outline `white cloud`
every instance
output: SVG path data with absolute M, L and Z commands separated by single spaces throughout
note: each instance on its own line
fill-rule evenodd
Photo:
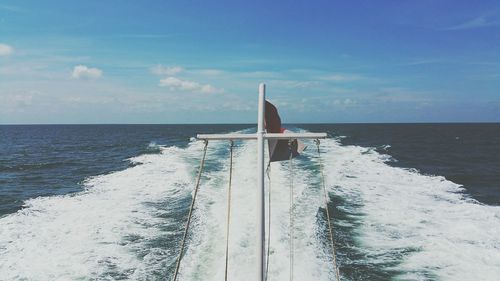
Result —
M 33 100 L 40 94 L 39 92 L 30 90 L 15 90 L 6 93 L 6 95 L 0 95 L 0 112 L 4 113 L 25 112 L 29 106 L 35 102 Z
M 5 56 L 10 55 L 13 51 L 14 50 L 11 46 L 6 44 L 0 43 L 0 56 Z
M 151 71 L 153 74 L 161 76 L 162 75 L 166 75 L 170 76 L 175 75 L 185 70 L 183 68 L 178 66 L 174 66 L 170 67 L 159 64 L 151 68 Z
M 72 77 L 76 79 L 97 79 L 101 77 L 102 75 L 102 70 L 101 70 L 97 68 L 90 68 L 84 65 L 78 65 L 76 66 L 75 66 L 72 73 Z
M 308 81 L 288 80 L 269 80 L 269 83 L 273 85 L 273 86 L 289 88 L 296 89 L 310 89 L 310 88 L 319 86 L 322 83 L 318 81 Z
M 150 68 L 151 72 L 156 75 L 166 77 L 159 80 L 159 87 L 168 87 L 172 91 L 183 91 L 195 93 L 222 93 L 225 91 L 223 89 L 219 89 L 209 84 L 203 84 L 196 81 L 190 80 L 185 79 L 176 77 L 179 73 L 183 72 L 186 74 L 218 75 L 223 72 L 218 70 L 212 69 L 207 69 L 192 71 L 188 71 L 183 68 L 179 66 L 166 66 L 159 64 L 155 66 Z
M 123 38 L 134 38 L 149 39 L 153 39 L 166 38 L 171 37 L 171 34 L 121 34 L 117 36 Z
M 200 74 L 208 76 L 216 76 L 220 75 L 224 73 L 222 70 L 214 69 L 202 69 L 198 71 Z
M 283 76 L 282 73 L 270 71 L 254 71 L 250 72 L 246 72 L 240 73 L 240 76 L 246 78 L 263 78 L 267 79 L 272 78 L 279 78 Z
M 417 59 L 419 60 L 414 60 L 403 64 L 403 65 L 410 66 L 424 65 L 433 64 L 441 63 L 443 62 L 442 60 L 434 59 Z
M 423 102 L 429 102 L 431 96 L 436 94 L 432 92 L 421 91 L 417 91 L 399 87 L 385 87 L 377 90 L 378 93 L 375 94 L 375 99 L 380 102 L 389 102 L 393 103 L 402 102 L 408 102 L 412 103 Z
M 363 77 L 358 75 L 344 74 L 332 74 L 334 75 L 330 75 L 321 77 L 322 80 L 324 80 L 336 82 L 347 82 L 359 80 L 364 78 Z
M 201 84 L 197 82 L 193 81 L 185 80 L 170 76 L 160 80 L 159 86 L 164 87 L 168 87 L 172 90 L 180 90 L 197 92 L 208 93 L 222 92 L 222 91 L 208 84 Z
M 1 4 L 0 6 L 0 10 L 6 10 L 11 12 L 15 12 L 20 13 L 18 12 L 23 12 L 24 10 L 19 8 L 19 7 L 16 6 L 6 5 Z
M 446 30 L 460 30 L 477 28 L 493 26 L 497 26 L 500 25 L 500 18 L 496 18 L 488 17 L 481 16 L 460 24 L 443 29 Z

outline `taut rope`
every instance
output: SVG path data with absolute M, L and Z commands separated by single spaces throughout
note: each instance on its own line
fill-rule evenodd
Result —
M 269 265 L 270 249 L 270 245 L 271 231 L 270 233 L 271 227 L 271 179 L 270 175 L 271 171 L 271 162 L 269 162 L 266 171 L 266 173 L 268 177 L 269 182 L 269 186 L 268 193 L 269 191 L 268 198 L 268 231 L 266 261 L 266 265 L 265 280 L 267 281 L 268 279 Z
M 205 161 L 208 143 L 205 139 L 203 153 L 198 173 L 193 198 L 190 207 L 180 250 L 179 255 L 177 259 L 175 273 L 172 280 L 176 281 L 177 279 L 187 237 L 196 199 L 199 189 L 201 177 Z M 320 142 L 317 138 L 315 142 L 317 146 L 318 158 L 322 180 L 322 185 L 324 193 L 324 197 L 331 247 L 336 280 L 340 281 L 340 275 L 336 257 L 336 251 L 334 241 L 334 233 L 328 206 L 328 194 L 326 189 L 326 185 L 323 164 L 321 160 Z M 234 144 L 231 140 L 230 153 L 229 176 L 227 202 L 227 215 L 226 238 L 225 261 L 225 281 L 227 281 L 228 270 L 229 231 L 231 211 L 231 191 L 232 181 L 233 159 L 233 152 Z M 293 281 L 294 253 L 293 217 L 293 154 L 290 153 L 289 163 L 290 181 L 290 237 L 290 281 Z M 268 213 L 268 233 L 267 250 L 266 269 L 265 280 L 267 281 L 269 268 L 270 244 L 271 212 L 271 189 L 270 166 L 270 162 L 267 169 L 267 173 L 269 180 Z
M 293 224 L 293 162 L 292 157 L 293 159 L 293 153 L 291 148 L 291 142 L 289 142 L 290 152 L 289 164 L 290 180 L 290 207 L 289 205 L 290 211 L 289 209 L 290 215 L 289 221 L 290 227 L 290 281 L 293 281 L 293 277 L 294 255 L 294 245 Z
M 229 228 L 230 224 L 231 206 L 231 191 L 232 177 L 233 155 L 233 151 L 234 143 L 231 139 L 230 144 L 231 142 L 230 149 L 230 155 L 229 176 L 228 188 L 227 201 L 227 218 L 226 235 L 226 239 L 225 260 L 225 279 L 223 280 L 227 281 L 228 269 L 228 259 L 229 237 Z
M 319 148 L 320 142 L 318 138 L 315 142 L 317 146 L 318 157 L 320 168 L 322 179 L 322 183 L 324 194 L 325 207 L 327 216 L 327 220 L 329 229 L 329 236 L 331 244 L 331 247 L 333 259 L 333 264 L 335 272 L 336 280 L 339 281 L 340 279 L 339 269 L 338 268 L 336 256 L 336 251 L 334 241 L 334 234 L 332 225 L 330 220 L 330 216 L 328 206 L 328 192 L 327 194 L 323 165 L 321 159 L 320 146 Z
M 196 184 L 193 197 L 189 211 L 187 223 L 186 224 L 182 242 L 180 252 L 177 260 L 175 272 L 173 279 L 173 281 L 176 281 L 177 279 L 178 274 L 180 266 L 180 262 L 182 258 L 184 250 L 186 240 L 194 207 L 195 202 L 196 198 L 199 188 L 201 176 L 204 165 L 206 154 L 208 143 L 207 139 L 204 142 L 205 144 L 203 152 L 203 157 L 202 157 L 200 165 L 196 182 Z

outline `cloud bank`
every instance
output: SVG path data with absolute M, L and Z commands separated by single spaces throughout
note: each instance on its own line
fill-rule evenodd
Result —
M 12 46 L 6 44 L 0 43 L 0 56 L 5 56 L 9 55 L 13 53 L 13 47 L 10 47 Z
M 78 65 L 74 67 L 72 74 L 72 78 L 79 79 L 90 80 L 97 79 L 101 77 L 102 77 L 102 70 L 101 70 L 97 68 L 90 68 L 84 65 Z
M 185 80 L 170 76 L 160 80 L 159 86 L 164 87 L 168 87 L 172 90 L 181 90 L 197 92 L 208 93 L 212 93 L 219 92 L 219 90 L 212 86 L 208 84 L 201 84 L 197 82 L 193 81 Z
M 159 64 L 151 68 L 151 71 L 153 74 L 161 76 L 164 75 L 172 76 L 184 71 L 183 67 L 175 66 L 170 67 Z
M 152 74 L 165 77 L 159 81 L 159 86 L 168 88 L 172 91 L 183 91 L 197 93 L 221 93 L 225 91 L 223 89 L 219 89 L 209 84 L 205 84 L 195 81 L 183 78 L 179 78 L 177 74 L 183 73 L 187 73 L 189 75 L 190 71 L 187 71 L 183 68 L 179 66 L 166 66 L 159 64 L 158 65 L 151 67 L 150 70 Z M 210 70 L 209 73 L 202 73 L 210 76 L 209 74 L 214 75 L 214 71 Z M 191 74 L 193 73 L 191 70 Z

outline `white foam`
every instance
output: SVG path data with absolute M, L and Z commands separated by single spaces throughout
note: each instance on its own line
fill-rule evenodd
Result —
M 441 177 L 423 175 L 414 170 L 391 167 L 385 163 L 389 158 L 372 150 L 355 146 L 340 146 L 335 140 L 327 140 L 322 143 L 326 151 L 326 161 L 328 180 L 332 192 L 346 200 L 345 206 L 340 206 L 349 210 L 351 216 L 358 218 L 362 223 L 358 233 L 362 251 L 370 258 L 365 262 L 375 264 L 390 262 L 399 263 L 393 269 L 405 272 L 397 277 L 402 280 L 428 280 L 430 276 L 436 276 L 441 280 L 497 280 L 500 276 L 500 207 L 483 205 L 464 195 L 460 186 Z
M 198 208 L 195 215 L 198 222 L 193 230 L 195 234 L 190 243 L 190 248 L 183 261 L 181 272 L 182 280 L 220 280 L 224 278 L 224 263 L 227 187 L 227 160 L 225 168 L 210 175 L 210 181 L 204 184 L 203 190 L 200 194 Z M 232 218 L 230 230 L 229 270 L 228 274 L 230 280 L 255 280 L 255 213 L 256 199 L 255 195 L 256 181 L 256 156 L 255 143 L 250 142 L 237 149 L 234 162 L 233 192 L 232 199 Z M 322 201 L 317 189 L 312 188 L 308 179 L 310 175 L 306 172 L 296 173 L 294 180 L 295 220 L 295 268 L 294 275 L 297 280 L 331 280 L 331 266 L 323 250 L 320 239 L 317 234 L 316 216 L 318 208 Z M 287 166 L 280 163 L 273 163 L 271 170 L 272 186 L 272 227 L 271 231 L 270 280 L 289 280 L 289 180 Z
M 26 202 L 25 208 L 14 214 L 8 215 L 0 219 L 0 280 L 42 280 L 113 279 L 121 277 L 137 279 L 144 273 L 162 269 L 168 257 L 165 249 L 149 246 L 154 239 L 169 234 L 164 227 L 176 223 L 171 219 L 158 217 L 168 211 L 168 206 L 163 210 L 155 207 L 154 203 L 166 201 L 174 202 L 188 196 L 192 189 L 193 169 L 189 164 L 199 157 L 200 144 L 192 144 L 188 149 L 181 149 L 173 147 L 164 148 L 162 154 L 149 154 L 130 159 L 134 162 L 142 164 L 117 172 L 92 178 L 86 181 L 86 191 L 71 195 L 35 198 Z M 163 259 L 163 263 L 156 262 Z
M 201 142 L 194 142 L 184 149 L 174 147 L 162 148 L 162 154 L 148 154 L 130 159 L 134 163 L 141 164 L 122 171 L 95 177 L 85 183 L 87 190 L 77 194 L 33 199 L 26 202 L 26 209 L 0 218 L 0 279 L 15 280 L 131 279 L 144 280 L 159 272 L 164 277 L 166 267 L 174 262 L 178 252 L 177 243 L 169 248 L 151 243 L 160 237 L 170 237 L 172 228 L 179 229 L 185 224 L 171 214 L 180 206 L 187 209 L 186 201 L 192 190 L 202 146 Z M 362 223 L 354 233 L 366 260 L 361 262 L 385 267 L 392 263 L 392 270 L 404 272 L 397 277 L 403 280 L 427 280 L 431 275 L 443 280 L 496 280 L 500 273 L 500 208 L 480 204 L 462 195 L 460 186 L 440 177 L 421 175 L 417 171 L 391 167 L 384 162 L 391 158 L 366 148 L 339 145 L 336 140 L 326 140 L 322 142 L 328 186 L 332 192 L 346 201 L 338 207 Z M 227 143 L 221 142 L 209 145 L 207 170 L 202 182 L 186 254 L 182 263 L 180 280 L 222 280 L 224 273 L 226 198 L 228 172 Z M 294 188 L 295 214 L 295 280 L 332 280 L 333 276 L 330 257 L 323 236 L 325 222 L 318 218 L 318 209 L 324 205 L 318 173 L 300 167 L 311 160 L 295 160 Z M 230 280 L 253 280 L 255 263 L 255 190 L 256 154 L 254 141 L 238 145 L 235 151 L 229 273 Z M 288 162 L 272 164 L 272 212 L 270 280 L 289 280 L 289 183 Z M 314 157 L 315 149 L 307 149 L 306 154 Z M 349 224 L 349 221 L 339 221 L 338 225 Z M 340 264 L 349 262 L 341 259 Z

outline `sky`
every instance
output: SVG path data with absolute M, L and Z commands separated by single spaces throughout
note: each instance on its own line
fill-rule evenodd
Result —
M 256 123 L 258 83 L 263 82 L 267 84 L 267 98 L 277 106 L 285 123 L 443 122 L 500 122 L 500 1 L 427 0 L 279 1 L 190 1 L 134 1 L 118 0 L 54 1 L 0 0 L 0 124 L 187 123 Z

